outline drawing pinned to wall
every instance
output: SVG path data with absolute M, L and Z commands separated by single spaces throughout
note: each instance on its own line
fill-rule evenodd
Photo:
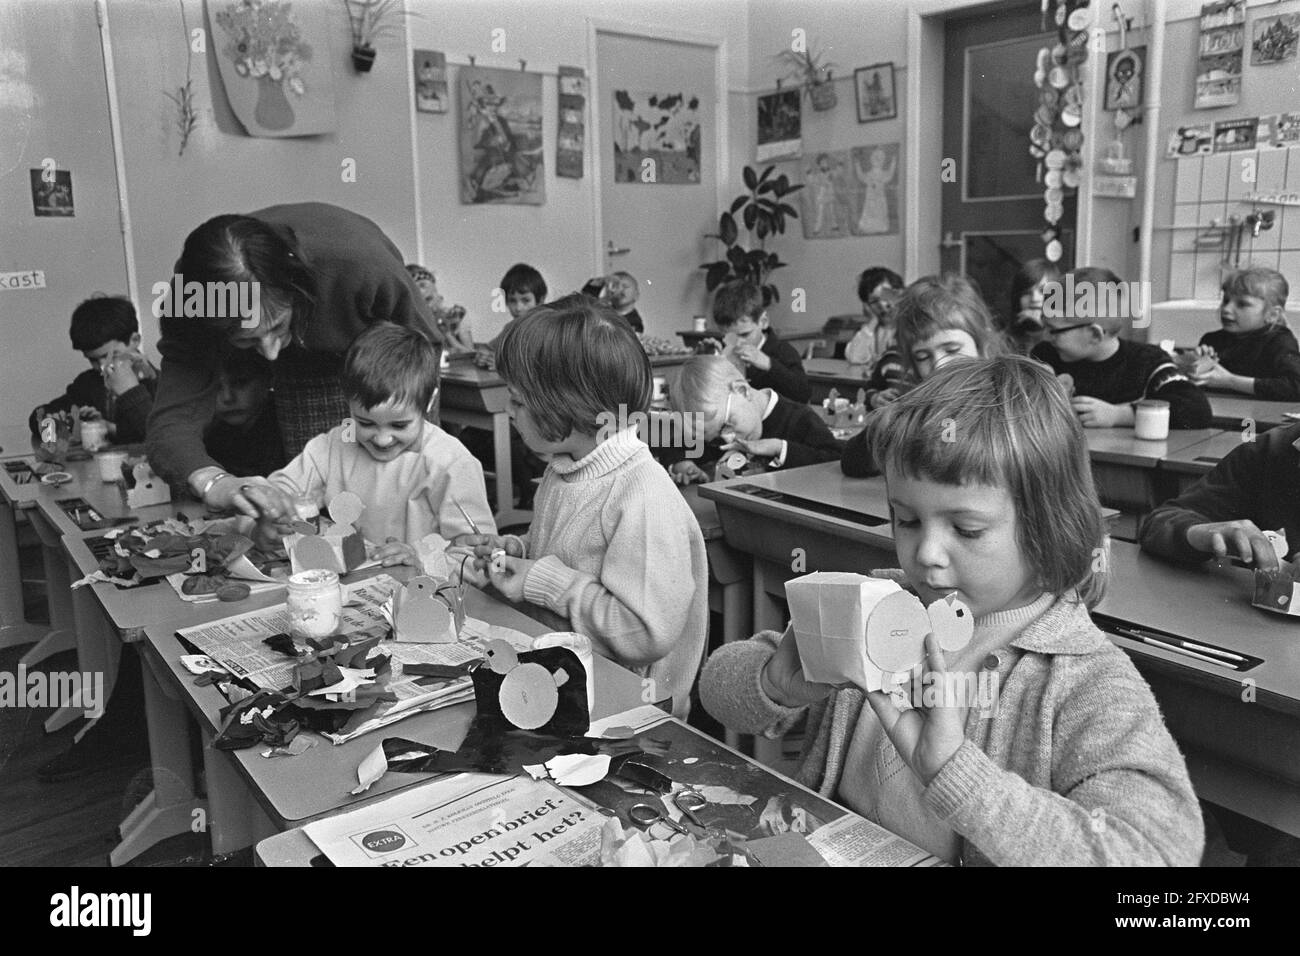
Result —
M 70 170 L 45 167 L 30 169 L 30 178 L 34 215 L 40 217 L 73 217 L 75 214 Z
M 540 74 L 463 66 L 459 73 L 461 203 L 466 204 L 543 204 L 545 200 L 544 151 L 542 127 L 542 82 Z
M 1300 45 L 1300 14 L 1286 14 L 1273 17 L 1261 17 L 1252 24 L 1251 66 L 1277 64 L 1295 59 Z
M 337 128 L 330 62 L 330 24 L 327 18 L 298 15 L 289 0 L 241 0 L 222 2 L 209 1 L 206 6 L 210 30 L 219 44 L 217 60 L 220 75 L 230 106 L 250 137 L 292 137 L 332 132 Z M 212 30 L 213 20 L 220 30 Z
M 616 90 L 614 94 L 614 165 L 616 182 L 648 184 L 696 184 L 700 183 L 701 137 L 698 97 L 678 93 L 666 95 Z
M 854 179 L 849 151 L 820 152 L 805 159 L 802 165 L 805 189 L 801 193 L 803 233 L 806 239 L 823 239 L 847 237 L 852 234 L 851 228 L 854 220 Z
M 897 181 L 899 144 L 893 143 L 853 148 L 851 152 L 855 176 L 862 189 L 860 210 L 853 232 L 857 235 L 872 235 L 895 234 L 899 231 L 897 200 L 898 185 Z
M 559 66 L 559 119 L 557 136 L 556 175 L 564 178 L 579 179 L 583 177 L 583 162 L 585 139 L 585 108 L 587 93 L 587 86 L 584 69 L 577 67 Z
M 1218 107 L 1237 104 L 1240 98 L 1245 29 L 1245 0 L 1219 0 L 1203 5 L 1200 20 L 1199 59 L 1196 77 L 1194 108 L 1201 109 Z
M 892 63 L 883 63 L 856 69 L 854 75 L 858 119 L 859 123 L 895 118 L 897 114 L 897 101 L 895 89 L 894 67 Z
M 1123 110 L 1140 110 L 1144 97 L 1146 46 L 1114 51 L 1108 55 L 1107 61 L 1104 109 L 1108 111 Z M 1134 118 L 1140 120 L 1141 113 Z
M 422 112 L 443 114 L 448 111 L 448 87 L 446 79 L 446 69 L 445 54 L 435 51 L 417 49 L 413 51 L 414 64 L 416 110 Z
M 757 97 L 757 139 L 756 162 L 764 162 L 785 157 L 799 156 L 802 147 L 801 132 L 801 102 L 800 91 L 798 87 Z

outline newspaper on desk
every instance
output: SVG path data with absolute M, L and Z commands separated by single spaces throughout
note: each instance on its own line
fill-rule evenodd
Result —
M 338 745 L 416 713 L 441 708 L 473 699 L 472 682 L 468 676 L 437 684 L 421 684 L 418 677 L 405 675 L 404 666 L 414 664 L 460 665 L 483 657 L 483 644 L 490 639 L 504 639 L 520 650 L 531 648 L 531 639 L 518 631 L 467 616 L 457 643 L 414 643 L 383 641 L 380 646 L 391 658 L 391 671 L 385 686 L 398 700 L 381 706 L 374 716 L 346 733 L 324 734 Z M 271 649 L 263 641 L 269 635 L 291 631 L 287 606 L 282 604 L 179 630 L 178 635 L 237 677 L 250 679 L 258 688 L 279 691 L 291 685 L 296 662 Z M 342 612 L 342 631 L 358 631 L 389 624 L 381 606 L 400 585 L 386 573 L 347 587 L 347 603 Z
M 395 867 L 589 866 L 599 864 L 603 816 L 586 801 L 553 785 L 520 776 L 461 774 L 403 791 L 398 795 L 357 810 L 310 823 L 303 830 L 336 866 Z

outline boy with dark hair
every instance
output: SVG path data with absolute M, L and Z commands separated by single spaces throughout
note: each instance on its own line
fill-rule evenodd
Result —
M 271 391 L 272 365 L 253 350 L 231 349 L 223 358 L 219 374 L 219 385 L 213 419 L 204 434 L 204 445 L 207 453 L 232 475 L 239 477 L 267 475 L 285 465 L 285 456 Z
M 713 322 L 725 333 L 724 354 L 744 370 L 748 382 L 755 389 L 770 388 L 789 400 L 802 404 L 807 403 L 813 394 L 800 358 L 791 345 L 780 340 L 770 326 L 762 291 L 756 284 L 741 279 L 723 284 L 716 292 L 713 307 Z
M 83 353 L 92 367 L 76 377 L 62 396 L 35 409 L 28 420 L 32 435 L 40 434 L 40 421 L 47 413 L 70 411 L 73 406 L 94 409 L 107 420 L 109 436 L 119 444 L 143 441 L 158 379 L 156 371 L 140 351 L 141 339 L 136 311 L 131 302 L 124 297 L 94 296 L 77 306 L 71 317 L 70 336 L 73 348 Z

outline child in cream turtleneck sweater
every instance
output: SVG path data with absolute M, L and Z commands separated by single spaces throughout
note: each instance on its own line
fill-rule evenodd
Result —
M 1048 371 L 1022 357 L 956 361 L 871 420 L 872 457 L 884 466 L 900 564 L 925 604 L 953 593 L 976 615 L 973 639 L 959 651 L 944 653 L 933 634 L 927 637 L 922 687 L 993 688 L 990 698 L 964 700 L 960 694 L 899 701 L 886 693 L 837 688 L 805 681 L 793 633 L 768 632 L 722 647 L 707 663 L 699 687 L 704 708 L 734 731 L 779 736 L 807 709 L 807 734 L 799 780 L 950 862 L 1004 865 L 1198 865 L 1205 835 L 1183 757 L 1166 729 L 1151 690 L 1126 656 L 1093 625 L 1087 611 L 1101 596 L 1105 537 L 1083 438 L 1064 391 Z
M 702 534 L 688 504 L 633 427 L 623 427 L 634 412 L 646 413 L 653 385 L 650 364 L 634 333 L 606 307 L 585 296 L 570 296 L 534 310 L 506 328 L 497 351 L 496 369 L 509 385 L 511 419 L 528 447 L 550 461 L 536 496 L 532 526 L 524 537 L 461 536 L 456 543 L 472 544 L 494 587 L 510 600 L 529 603 L 533 615 L 591 638 L 595 650 L 645 678 L 645 701 L 672 699 L 673 714 L 684 718 L 706 645 L 708 622 L 708 566 Z M 507 550 L 503 570 L 493 569 L 488 557 L 498 546 Z

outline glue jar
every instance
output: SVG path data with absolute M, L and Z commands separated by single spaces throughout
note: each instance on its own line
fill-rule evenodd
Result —
M 1141 440 L 1160 441 L 1167 440 L 1169 435 L 1170 407 L 1169 402 L 1157 400 L 1142 400 L 1135 404 L 1135 424 L 1134 433 L 1136 438 Z
M 322 638 L 334 634 L 340 628 L 343 599 L 337 572 L 323 569 L 312 569 L 299 572 L 290 576 L 288 581 L 287 600 L 291 636 L 298 638 Z

